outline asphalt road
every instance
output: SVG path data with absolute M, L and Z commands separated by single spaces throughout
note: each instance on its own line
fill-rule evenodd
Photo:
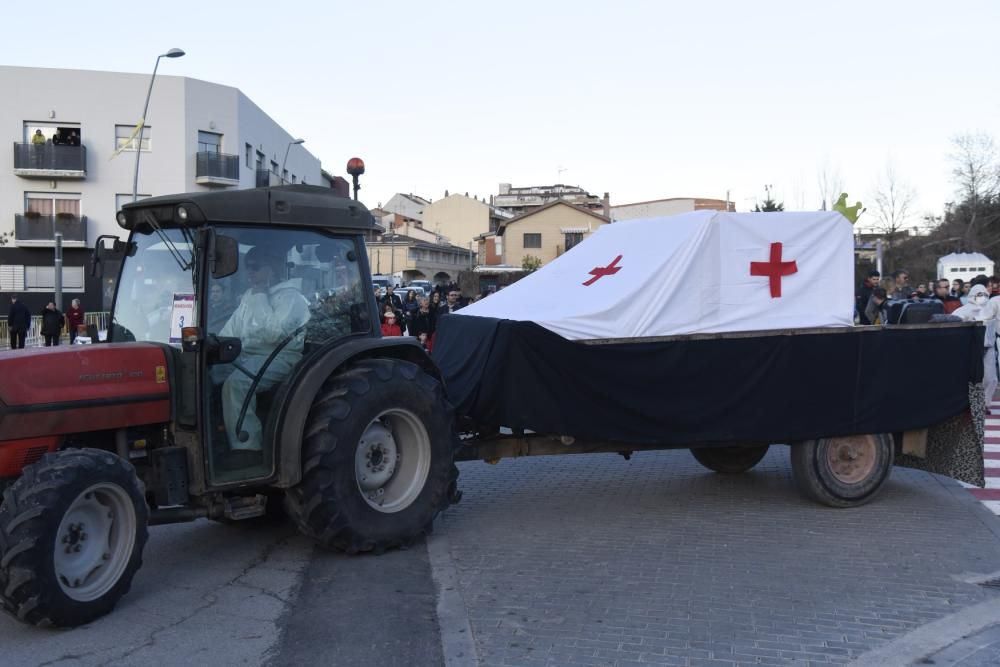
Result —
M 821 507 L 799 498 L 790 480 L 786 451 L 776 447 L 751 474 L 715 476 L 701 469 L 685 451 L 640 454 L 627 462 L 614 454 L 461 464 L 465 499 L 437 521 L 435 535 L 410 549 L 377 556 L 348 557 L 317 550 L 289 526 L 227 526 L 204 521 L 152 529 L 144 563 L 131 590 L 113 614 L 86 627 L 65 631 L 39 630 L 0 615 L 0 666 L 185 665 L 407 665 L 435 667 L 541 667 L 655 665 L 734 667 L 753 665 L 914 664 L 922 656 L 934 656 L 940 666 L 951 656 L 962 656 L 963 665 L 1000 664 L 1000 642 L 990 619 L 1000 623 L 1000 591 L 987 583 L 1000 579 L 1000 522 L 955 483 L 920 472 L 896 469 L 882 496 L 866 507 L 845 511 Z

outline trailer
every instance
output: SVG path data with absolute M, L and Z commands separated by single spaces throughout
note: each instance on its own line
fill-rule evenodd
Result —
M 609 225 L 540 271 L 439 322 L 433 353 L 464 434 L 458 460 L 597 452 L 631 453 L 651 449 L 690 448 L 699 462 L 721 474 L 747 471 L 760 461 L 771 445 L 789 445 L 795 479 L 807 495 L 831 506 L 854 506 L 873 499 L 895 463 L 920 468 L 982 486 L 984 398 L 982 394 L 984 328 L 981 323 L 956 322 L 864 327 L 852 326 L 853 247 L 850 223 L 837 212 L 756 214 L 698 213 Z M 693 287 L 667 294 L 651 288 L 661 283 L 684 285 L 687 280 Z

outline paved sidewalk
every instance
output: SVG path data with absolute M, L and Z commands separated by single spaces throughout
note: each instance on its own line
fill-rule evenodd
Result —
M 476 462 L 461 464 L 465 499 L 439 519 L 438 532 L 445 535 L 482 666 L 647 665 L 717 666 L 841 664 L 891 640 L 976 603 L 997 599 L 1000 591 L 970 582 L 1000 571 L 1000 533 L 986 524 L 994 520 L 954 483 L 926 473 L 897 468 L 881 496 L 866 507 L 838 511 L 806 501 L 792 487 L 786 447 L 775 447 L 753 472 L 727 477 L 705 471 L 686 451 L 640 453 L 629 462 L 614 454 L 505 460 L 495 467 Z

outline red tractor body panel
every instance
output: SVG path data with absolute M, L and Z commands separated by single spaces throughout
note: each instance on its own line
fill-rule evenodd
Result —
M 120 343 L 44 348 L 1 352 L 0 360 L 0 450 L 15 441 L 165 422 L 170 421 L 171 407 L 166 354 L 161 346 L 142 343 Z

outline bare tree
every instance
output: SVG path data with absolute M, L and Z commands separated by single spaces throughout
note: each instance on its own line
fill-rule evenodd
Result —
M 972 249 L 981 223 L 980 212 L 982 203 L 1000 194 L 1000 156 L 993 138 L 984 132 L 976 132 L 959 135 L 952 139 L 953 152 L 948 156 L 952 166 L 952 172 L 960 196 L 968 211 L 968 216 L 963 241 L 966 249 Z
M 796 172 L 792 178 L 791 189 L 791 203 L 793 210 L 802 211 L 807 210 L 806 203 L 807 196 L 804 175 L 800 172 Z
M 904 229 L 913 213 L 916 197 L 914 188 L 899 176 L 894 164 L 890 158 L 886 163 L 883 171 L 878 178 L 871 193 L 872 201 L 872 212 L 875 219 L 874 227 L 877 232 L 884 236 L 890 245 Z
M 916 197 L 915 191 L 912 186 L 900 177 L 892 160 L 887 159 L 884 169 L 877 178 L 871 193 L 872 226 L 875 232 L 881 236 L 885 244 L 885 259 L 888 266 L 893 266 L 894 249 L 913 213 Z
M 820 165 L 817 174 L 817 184 L 820 197 L 822 210 L 829 210 L 843 191 L 843 183 L 837 166 L 831 163 L 829 157 L 826 157 Z

